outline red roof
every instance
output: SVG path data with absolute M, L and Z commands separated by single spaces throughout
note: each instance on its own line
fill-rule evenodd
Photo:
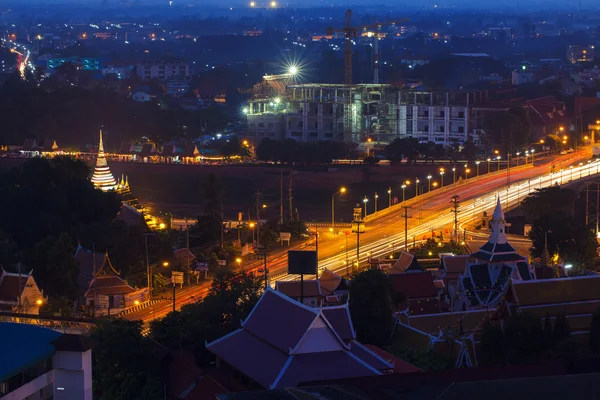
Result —
M 428 271 L 424 271 L 422 272 L 408 272 L 390 275 L 392 286 L 395 293 L 401 293 L 408 299 L 424 298 L 437 297 L 437 291 L 435 287 L 432 274 Z
M 367 344 L 363 345 L 381 358 L 385 360 L 394 365 L 394 372 L 398 374 L 402 374 L 415 372 L 419 372 L 420 369 L 396 356 L 395 356 L 376 346 Z
M 276 290 L 294 299 L 300 298 L 301 294 L 301 290 L 302 286 L 300 281 L 276 281 Z M 302 295 L 305 297 L 322 297 L 321 286 L 318 280 L 303 280 L 303 291 Z
M 526 104 L 534 111 L 534 116 L 538 117 L 545 126 L 560 121 L 565 115 L 566 107 L 564 102 L 560 102 L 553 96 L 547 96 L 526 101 Z
M 135 291 L 132 287 L 128 285 L 125 281 L 117 276 L 111 275 L 101 275 L 94 278 L 91 283 L 86 294 L 86 298 L 88 295 L 114 295 L 131 293 Z
M 5 301 L 16 301 L 22 292 L 28 280 L 29 276 L 27 275 L 21 275 L 21 276 L 10 274 L 4 273 L 0 281 L 0 300 Z M 18 282 L 20 277 L 20 283 Z

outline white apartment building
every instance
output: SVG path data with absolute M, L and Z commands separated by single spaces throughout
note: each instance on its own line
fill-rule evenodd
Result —
M 480 107 L 485 97 L 482 92 L 423 92 L 395 89 L 388 85 L 361 84 L 353 86 L 350 91 L 343 85 L 321 84 L 289 85 L 278 93 L 264 92 L 254 98 L 245 109 L 249 134 L 256 144 L 265 137 L 278 140 L 291 139 L 303 142 L 325 140 L 334 140 L 359 143 L 371 138 L 383 143 L 390 142 L 397 138 L 415 138 L 422 142 L 432 142 L 446 146 L 463 143 L 470 138 L 476 143 L 480 143 L 483 131 L 481 113 L 487 110 Z
M 190 78 L 190 64 L 186 61 L 154 61 L 152 62 L 138 63 L 136 67 L 137 75 L 143 80 L 158 79 L 162 81 L 172 78 Z
M 65 334 L 46 328 L 33 325 L 14 323 L 0 323 L 0 339 L 4 345 L 0 359 L 0 400 L 44 400 L 48 399 L 59 400 L 92 400 L 92 364 L 91 343 L 89 339 L 80 335 Z

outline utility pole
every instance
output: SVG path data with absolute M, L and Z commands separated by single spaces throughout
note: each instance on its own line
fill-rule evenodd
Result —
M 413 217 L 408 216 L 408 209 L 413 208 L 409 206 L 403 206 L 404 212 L 404 214 L 400 217 L 403 217 L 405 221 L 404 237 L 405 251 L 409 252 L 408 251 L 408 219 Z
M 256 229 L 256 247 L 260 248 L 260 199 L 262 195 L 261 191 L 260 190 L 255 193 L 256 201 L 256 214 L 257 218 Z
M 364 232 L 364 221 L 362 215 L 362 207 L 357 203 L 353 210 L 352 233 L 357 233 L 357 246 L 356 250 L 357 266 L 358 268 L 360 257 L 360 234 Z
M 292 221 L 294 220 L 293 205 L 292 201 L 293 199 L 293 194 L 292 175 L 292 171 L 290 171 L 289 179 L 288 198 L 290 214 L 290 220 Z
M 283 209 L 283 170 L 280 170 L 280 224 L 283 224 L 284 220 Z
M 223 203 L 221 200 L 220 205 L 220 215 L 221 219 L 220 234 L 220 238 L 221 242 L 220 244 L 222 250 L 224 247 L 224 228 L 223 224 L 224 220 Z
M 459 208 L 460 204 L 460 197 L 461 196 L 455 195 L 451 197 L 452 208 L 451 212 L 455 213 L 454 214 L 454 238 L 457 243 L 458 241 L 458 213 L 460 212 Z

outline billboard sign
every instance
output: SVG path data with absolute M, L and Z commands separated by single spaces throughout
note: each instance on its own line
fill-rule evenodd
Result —
M 318 264 L 316 251 L 296 250 L 288 250 L 288 274 L 306 274 L 317 275 L 317 264 Z

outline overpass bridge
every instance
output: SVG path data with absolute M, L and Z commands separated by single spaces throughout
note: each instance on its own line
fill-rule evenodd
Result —
M 96 323 L 94 319 L 75 318 L 55 316 L 50 316 L 26 314 L 7 312 L 0 312 L 0 322 L 5 322 L 27 324 L 36 325 L 64 333 L 86 335 L 88 335 Z

